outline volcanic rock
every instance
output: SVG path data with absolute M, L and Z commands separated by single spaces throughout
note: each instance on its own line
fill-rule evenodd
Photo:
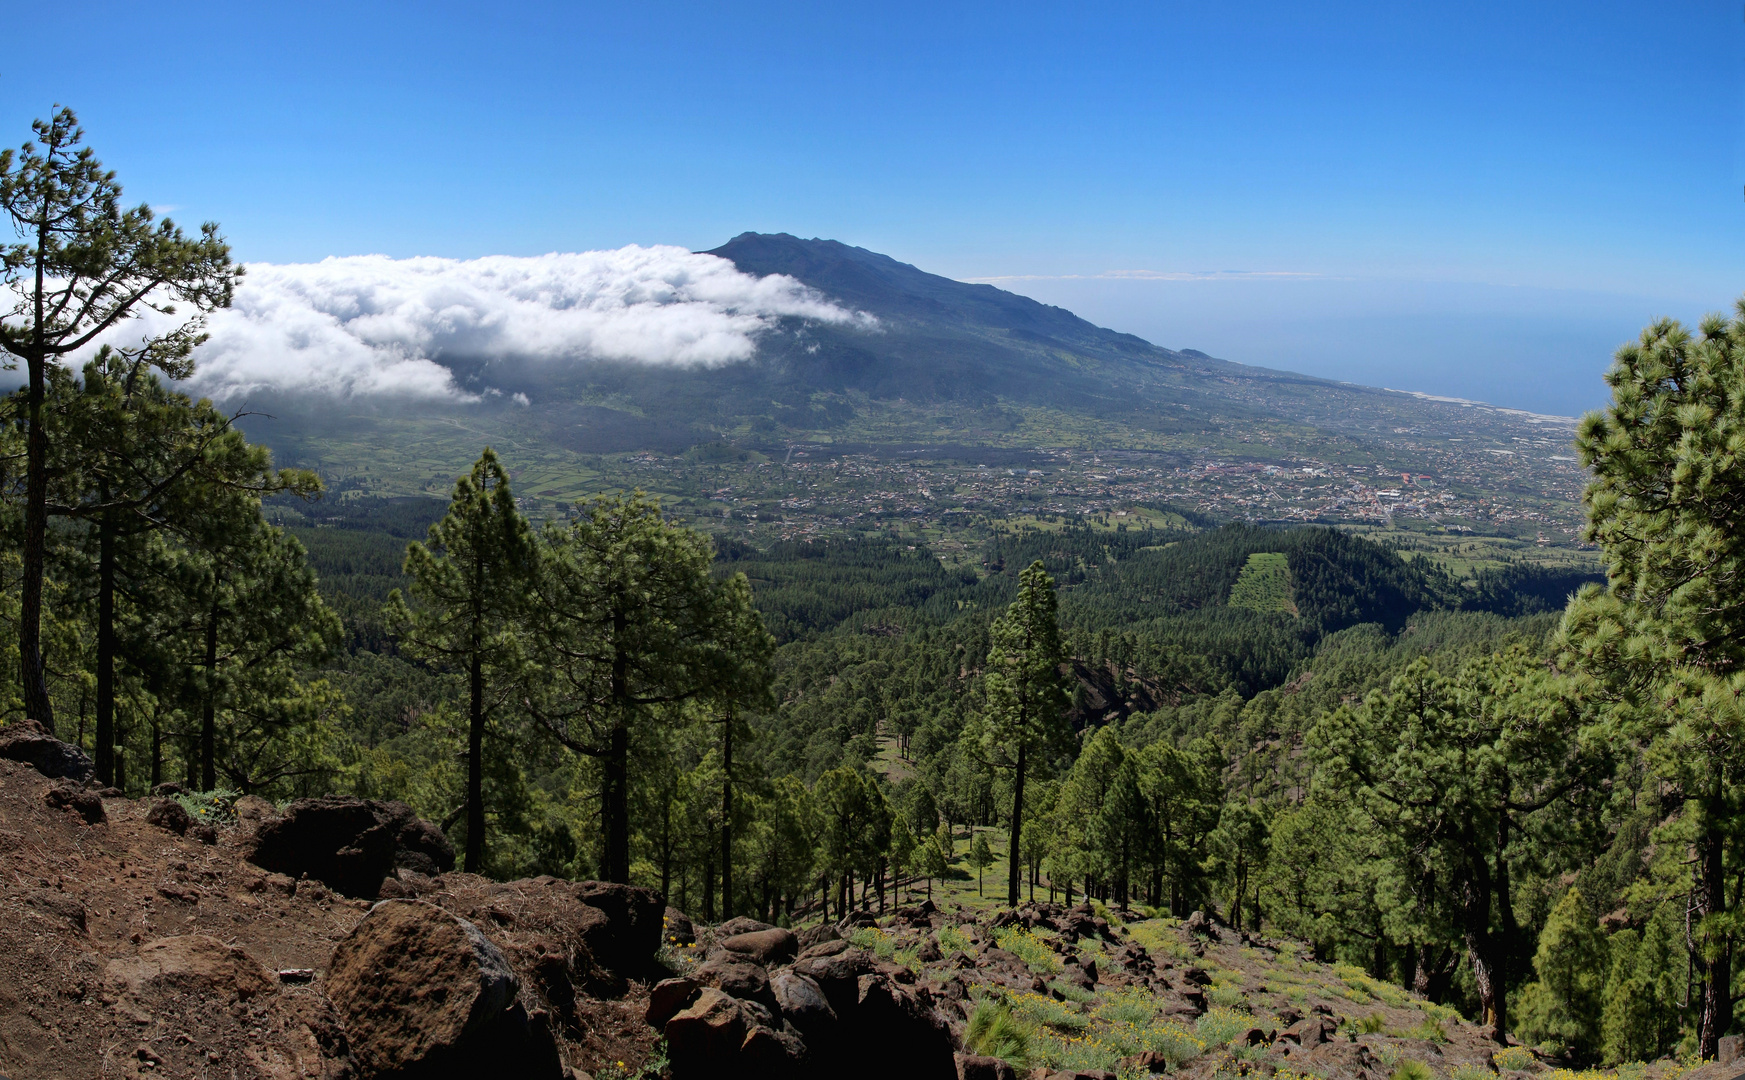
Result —
M 531 1075 L 560 1075 L 550 1032 L 535 1024 L 515 1001 L 518 984 L 506 958 L 475 926 L 432 905 L 416 901 L 392 900 L 379 903 L 334 951 L 327 978 L 326 993 L 338 1011 L 355 1061 L 366 1076 L 427 1077 L 468 1074 L 473 1069 L 504 1070 L 511 1061 L 525 1065 L 548 1064 Z
M 383 880 L 399 866 L 428 875 L 453 868 L 453 848 L 437 826 L 421 820 L 403 803 L 328 796 L 293 801 L 282 816 L 261 822 L 249 844 L 246 857 L 257 866 L 298 878 L 308 875 L 345 896 L 372 899 L 379 895 Z
M 13 723 L 0 730 L 0 757 L 28 764 L 44 776 L 53 779 L 65 778 L 81 782 L 91 776 L 94 766 L 82 749 L 54 738 L 34 721 L 25 720 Z

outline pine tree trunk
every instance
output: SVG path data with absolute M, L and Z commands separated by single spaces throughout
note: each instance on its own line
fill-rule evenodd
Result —
M 723 723 L 723 782 L 721 839 L 722 919 L 733 917 L 732 896 L 732 749 L 733 713 L 731 707 L 727 711 Z
M 1020 902 L 1020 846 L 1024 788 L 1027 759 L 1027 740 L 1020 738 L 1014 777 L 1013 805 L 1010 830 L 1010 843 L 1008 881 L 1008 906 L 1015 908 Z
M 215 570 L 212 582 L 213 594 L 205 631 L 205 645 L 204 662 L 207 678 L 206 694 L 203 706 L 200 739 L 201 789 L 209 792 L 216 787 L 215 744 L 215 724 L 217 644 L 220 579 Z
M 1491 935 L 1469 931 L 1464 937 L 1473 966 L 1475 987 L 1480 1002 L 1481 1024 L 1490 1025 L 1492 1040 L 1500 1044 L 1506 1043 L 1506 997 L 1500 961 L 1489 939 Z
M 114 678 L 114 560 L 115 524 L 112 514 L 105 512 L 99 522 L 99 562 L 96 693 L 96 709 L 94 743 L 96 774 L 100 784 L 115 785 Z M 106 483 L 100 489 L 100 498 L 107 503 L 109 495 Z
M 609 735 L 608 751 L 603 760 L 605 787 L 604 795 L 605 855 L 603 874 L 606 881 L 628 884 L 629 872 L 628 833 L 628 725 L 621 717 L 616 719 Z
M 1732 958 L 1730 937 L 1724 932 L 1705 927 L 1703 933 L 1705 947 L 1693 953 L 1702 981 L 1702 999 L 1698 1035 L 1698 1053 L 1703 1060 L 1714 1060 L 1718 1055 L 1718 1041 L 1730 1025 L 1732 1018 L 1730 975 Z M 1722 828 L 1727 810 L 1718 767 L 1711 766 L 1713 773 L 1711 790 L 1705 800 L 1703 825 L 1699 841 L 1699 877 L 1695 914 L 1700 922 L 1725 913 L 1725 884 L 1724 869 L 1725 835 Z
M 482 873 L 485 859 L 485 816 L 482 792 L 482 751 L 484 732 L 484 686 L 482 656 L 476 641 L 469 664 L 469 717 L 468 774 L 466 804 L 467 830 L 465 858 L 465 870 L 470 873 Z
M 629 884 L 628 747 L 628 710 L 632 707 L 629 683 L 629 658 L 625 651 L 624 639 L 628 631 L 628 616 L 622 611 L 613 611 L 613 635 L 614 653 L 611 680 L 612 722 L 607 753 L 602 763 L 604 771 L 603 814 L 605 856 L 602 871 L 606 881 Z
M 46 558 L 47 492 L 47 434 L 43 427 L 44 361 L 40 356 L 27 361 L 29 372 L 26 498 L 22 552 L 22 578 L 20 600 L 19 649 L 25 716 L 41 725 L 52 736 L 55 732 L 53 712 L 47 686 L 45 664 L 41 649 L 41 619 Z M 40 295 L 42 276 L 39 257 L 37 321 L 39 328 L 42 322 Z
M 703 889 L 702 908 L 705 923 L 712 923 L 716 921 L 715 916 L 714 883 L 715 879 L 714 856 L 712 852 L 705 856 L 703 869 L 702 884 Z

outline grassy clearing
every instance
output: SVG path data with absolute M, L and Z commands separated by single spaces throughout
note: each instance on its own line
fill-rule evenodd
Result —
M 1228 601 L 1230 607 L 1244 608 L 1264 613 L 1298 613 L 1292 597 L 1287 556 L 1281 553 L 1254 553 L 1249 555 L 1245 564 L 1232 588 Z

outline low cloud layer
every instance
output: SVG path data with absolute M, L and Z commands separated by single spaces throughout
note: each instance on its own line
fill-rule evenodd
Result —
M 659 365 L 715 366 L 745 360 L 754 355 L 757 339 L 785 315 L 832 323 L 873 323 L 870 316 L 845 310 L 791 277 L 742 274 L 729 260 L 667 246 L 631 246 L 616 250 L 524 257 L 497 256 L 464 261 L 437 258 L 335 257 L 313 264 L 251 264 L 232 308 L 212 314 L 209 341 L 197 351 L 193 390 L 223 400 L 263 391 L 454 400 L 468 399 L 438 360 L 447 357 L 474 360 L 519 359 L 560 363 L 607 359 Z M 120 343 L 156 328 L 156 318 L 123 326 L 113 339 Z

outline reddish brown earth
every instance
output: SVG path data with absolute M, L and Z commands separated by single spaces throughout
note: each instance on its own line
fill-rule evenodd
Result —
M 90 825 L 74 807 L 51 807 L 48 796 L 59 785 L 20 763 L 0 759 L 0 1073 L 15 1080 L 108 1077 L 347 1077 L 355 1075 L 338 1020 L 321 987 L 331 955 L 371 906 L 370 901 L 338 897 L 319 883 L 268 874 L 242 859 L 248 824 L 217 830 L 217 843 L 208 845 L 146 823 L 150 801 L 103 799 L 104 821 Z M 647 987 L 633 981 L 619 1000 L 578 997 L 573 1021 L 560 1025 L 559 1048 L 565 1065 L 588 1072 L 621 1061 L 634 1070 L 649 1056 L 657 1035 L 642 1022 Z M 447 874 L 423 883 L 419 897 L 473 919 L 512 959 L 523 942 L 488 912 L 494 908 L 508 918 L 539 903 L 514 887 L 463 874 Z M 534 1008 L 548 1008 L 535 985 L 527 987 Z

